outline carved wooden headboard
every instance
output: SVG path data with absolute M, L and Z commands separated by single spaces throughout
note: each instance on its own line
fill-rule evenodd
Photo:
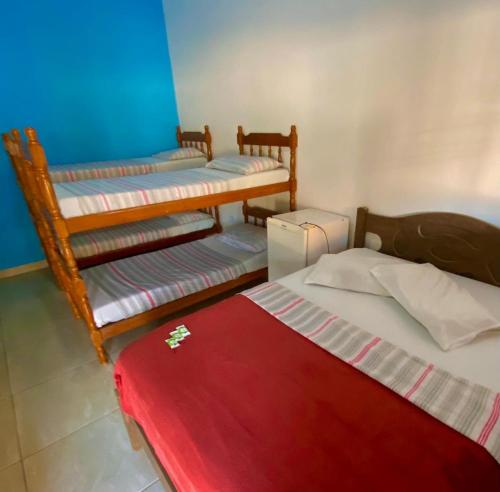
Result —
M 381 243 L 380 252 L 419 263 L 431 263 L 443 270 L 485 282 L 500 287 L 500 229 L 481 220 L 460 214 L 433 212 L 394 217 L 383 216 L 369 213 L 367 208 L 358 208 L 354 243 L 354 247 L 365 247 L 366 233 L 372 233 L 380 237 Z

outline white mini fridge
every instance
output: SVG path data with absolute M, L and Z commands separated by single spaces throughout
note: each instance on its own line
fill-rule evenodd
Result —
M 268 257 L 268 278 L 272 281 L 301 269 L 316 262 L 322 254 L 341 252 L 347 248 L 348 240 L 349 219 L 344 216 L 316 209 L 305 209 L 299 211 L 281 214 L 267 219 Z

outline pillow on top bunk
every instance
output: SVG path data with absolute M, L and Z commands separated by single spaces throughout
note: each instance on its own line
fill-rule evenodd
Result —
M 246 175 L 272 170 L 283 167 L 282 163 L 270 157 L 241 155 L 233 155 L 231 156 L 219 157 L 207 163 L 206 167 L 239 174 Z
M 218 235 L 217 238 L 224 243 L 238 249 L 254 253 L 259 253 L 265 251 L 267 248 L 267 232 L 265 228 L 256 226 L 249 224 L 239 224 L 228 228 L 227 227 L 226 231 Z
M 194 147 L 182 147 L 157 153 L 152 155 L 152 157 L 169 161 L 172 160 L 178 160 L 190 158 L 206 157 L 204 153 L 198 149 Z

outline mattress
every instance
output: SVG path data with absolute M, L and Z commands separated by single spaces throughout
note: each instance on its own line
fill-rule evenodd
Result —
M 455 375 L 494 390 L 500 392 L 500 334 L 493 332 L 489 335 L 480 337 L 469 344 L 458 349 L 447 352 L 442 351 L 423 326 L 413 318 L 392 298 L 354 292 L 314 285 L 303 284 L 312 266 L 278 280 L 277 282 L 324 309 L 333 313 L 359 327 L 407 351 L 411 354 L 431 362 L 435 365 Z M 500 302 L 499 313 L 492 313 L 500 317 Z
M 104 264 L 84 270 L 80 272 L 87 286 L 87 291 L 97 327 L 101 327 L 109 323 L 125 319 L 202 290 L 237 278 L 244 274 L 263 268 L 267 266 L 267 251 L 252 253 L 224 244 L 214 235 L 203 239 L 173 247 Z M 257 226 L 246 225 L 251 229 Z
M 145 174 L 198 167 L 204 166 L 207 161 L 205 157 L 199 157 L 170 160 L 152 157 L 143 157 L 145 158 L 124 159 L 120 160 L 91 162 L 49 166 L 49 171 L 52 183 L 71 182 L 86 180 L 101 179 Z
M 200 212 L 186 212 L 158 218 L 100 229 L 76 234 L 70 237 L 73 250 L 76 258 L 85 258 L 134 246 L 140 244 L 147 243 L 211 228 L 216 222 L 211 215 Z
M 54 187 L 62 215 L 68 218 L 128 208 L 237 190 L 278 183 L 287 182 L 290 176 L 286 167 L 250 175 L 242 175 L 203 167 L 198 168 L 108 179 L 81 181 L 69 183 L 55 183 Z

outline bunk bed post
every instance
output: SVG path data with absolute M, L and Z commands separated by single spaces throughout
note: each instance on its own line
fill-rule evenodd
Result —
M 62 217 L 56 195 L 49 176 L 47 160 L 43 149 L 38 140 L 36 132 L 33 128 L 26 128 L 25 133 L 28 138 L 28 143 L 33 164 L 36 182 L 39 188 L 42 200 L 52 220 L 56 236 L 60 245 L 61 253 L 66 263 L 71 283 L 69 295 L 85 320 L 94 347 L 101 363 L 107 363 L 107 356 L 103 346 L 103 338 L 95 323 L 83 280 L 80 275 L 70 242 L 69 235 L 64 218 Z
M 207 161 L 211 161 L 213 159 L 212 144 L 212 139 L 208 124 L 204 126 L 204 131 L 205 141 L 207 152 Z
M 179 124 L 176 128 L 176 136 L 179 147 L 183 148 L 183 143 L 181 127 Z
M 213 207 L 214 211 L 214 216 L 216 223 L 216 230 L 218 233 L 222 232 L 222 224 L 221 224 L 219 207 L 217 205 Z
M 241 125 L 238 125 L 237 132 L 237 143 L 239 147 L 239 151 L 240 155 L 243 155 L 244 153 L 244 141 L 243 136 L 244 138 L 243 129 Z
M 42 217 L 38 210 L 38 205 L 34 195 L 33 187 L 30 182 L 31 180 L 29 173 L 26 172 L 24 163 L 25 159 L 22 144 L 21 133 L 16 129 L 12 129 L 10 134 L 3 134 L 4 145 L 14 168 L 17 180 L 27 204 L 30 215 L 38 235 L 48 263 L 51 270 L 54 275 L 57 284 L 60 289 L 64 291 L 64 283 L 61 276 L 59 265 L 54 258 L 53 251 L 51 242 L 43 223 Z
M 248 210 L 249 209 L 247 200 L 244 200 L 243 203 L 242 210 L 244 218 L 244 222 L 247 223 L 248 223 L 249 219 L 249 215 Z
M 296 152 L 298 140 L 295 124 L 291 126 L 290 141 L 290 211 L 296 211 L 296 192 L 297 188 L 296 165 Z

